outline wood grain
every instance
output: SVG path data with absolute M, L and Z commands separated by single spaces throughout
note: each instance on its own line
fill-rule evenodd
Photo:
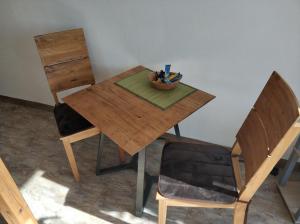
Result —
M 88 55 L 88 51 L 85 42 L 83 29 L 73 29 L 64 31 L 40 35 L 34 37 L 41 60 L 46 74 L 51 91 L 56 103 L 59 102 L 57 95 L 58 92 L 72 88 L 87 85 L 94 84 L 95 80 L 93 74 Z
M 61 63 L 56 65 L 45 67 L 45 71 L 51 91 L 56 93 L 65 90 L 80 86 L 94 84 L 95 82 L 90 63 L 88 58 L 84 58 L 84 59 L 72 61 L 65 63 Z
M 96 84 L 88 56 L 88 51 L 85 43 L 85 39 L 83 29 L 72 29 L 74 30 L 69 30 L 41 35 L 34 37 L 50 88 L 56 104 L 60 102 L 56 93 L 76 87 Z M 92 128 L 67 136 L 60 138 L 63 142 L 65 149 L 75 180 L 79 181 L 80 177 L 72 148 L 71 143 L 96 135 L 101 133 L 98 128 L 92 127 Z M 119 149 L 120 155 L 120 159 L 124 158 L 122 149 Z
M 293 92 L 285 81 L 280 76 L 277 72 L 274 71 L 262 91 L 239 131 L 237 134 L 237 140 L 242 150 L 242 154 L 245 160 L 246 176 L 246 182 L 248 182 L 275 148 L 279 143 L 287 132 L 299 117 L 298 101 Z
M 80 177 L 77 165 L 73 151 L 72 147 L 70 142 L 66 141 L 62 140 L 64 147 L 67 157 L 70 166 L 74 177 L 77 182 L 81 181 L 80 180 Z
M 240 146 L 239 146 L 238 142 L 235 142 L 232 148 L 232 154 L 231 152 L 232 161 L 232 165 L 236 182 L 238 192 L 240 192 L 244 186 L 243 177 L 242 179 L 241 170 L 239 159 L 241 158 L 239 156 L 241 152 Z
M 247 209 L 249 205 L 248 204 L 248 203 L 241 202 L 237 202 L 236 205 L 235 210 L 234 208 L 233 224 L 247 224 L 246 219 L 247 221 Z
M 36 220 L 32 214 L 27 204 L 15 183 L 9 172 L 0 157 L 0 212 L 6 221 L 10 224 L 37 224 Z
M 158 220 L 158 224 L 164 224 L 166 223 L 167 211 L 167 205 L 165 200 L 159 200 L 159 211 Z
M 299 115 L 298 106 L 299 108 L 298 100 L 289 86 L 280 76 L 276 71 L 274 71 L 265 86 L 257 100 L 254 106 L 254 108 L 257 112 L 263 121 L 264 127 L 267 133 L 269 149 L 271 153 L 273 149 L 274 149 L 287 131 L 293 124 Z
M 93 136 L 98 135 L 101 133 L 99 129 L 95 127 L 94 127 L 87 129 L 73 134 L 71 135 L 65 136 L 60 138 L 60 140 L 70 143 L 76 142 Z
M 263 124 L 259 118 L 257 113 L 255 110 L 251 110 L 251 111 L 246 119 L 237 136 L 237 140 L 242 150 L 242 154 L 244 159 L 245 164 L 246 182 L 249 181 L 254 174 L 269 154 L 268 146 L 268 142 L 265 130 Z
M 84 34 L 83 29 L 75 29 L 52 33 L 40 35 L 34 37 L 36 44 L 38 48 L 41 59 L 44 66 L 49 66 L 61 63 L 84 58 L 88 57 L 88 52 L 86 47 Z
M 277 72 L 274 71 L 247 117 L 242 126 L 237 134 L 237 138 L 232 150 L 232 156 L 233 168 L 238 188 L 239 196 L 236 202 L 232 204 L 234 211 L 233 224 L 242 224 L 247 222 L 247 213 L 250 201 L 255 193 L 265 180 L 273 168 L 288 149 L 289 147 L 300 134 L 299 120 L 300 116 L 300 112 L 297 99 L 290 88 L 280 76 Z M 167 206 L 201 207 L 214 208 L 220 205 L 216 202 L 212 202 L 206 204 L 202 201 L 192 200 L 181 200 L 174 204 L 174 199 L 167 198 L 157 193 L 157 199 L 160 205 L 159 210 L 159 217 L 160 224 L 164 224 L 167 210 Z M 243 154 L 245 165 L 246 176 L 245 185 L 242 181 L 239 163 L 239 156 Z
M 131 155 L 133 155 L 152 142 L 168 130 L 213 99 L 214 96 L 199 90 L 181 100 L 166 110 L 161 109 L 136 96 L 115 84 L 116 81 L 135 73 L 142 71 L 147 68 L 142 66 L 138 66 L 114 77 L 64 98 L 64 101 L 102 131 L 106 135 Z
M 270 173 L 281 157 L 285 154 L 289 147 L 300 133 L 300 129 L 295 127 L 293 124 L 291 127 L 280 141 L 278 144 L 271 153 L 263 162 L 259 168 L 254 174 L 251 178 L 246 184 L 244 189 L 240 192 L 240 200 L 245 202 L 250 201 L 255 193 Z
M 212 208 L 228 208 L 232 209 L 235 208 L 237 202 L 235 201 L 231 203 L 215 202 L 216 201 L 203 200 L 183 199 L 167 198 L 163 196 L 159 193 L 158 192 L 155 199 L 160 201 L 161 200 L 166 202 L 164 203 L 168 206 L 181 207 L 185 207 Z

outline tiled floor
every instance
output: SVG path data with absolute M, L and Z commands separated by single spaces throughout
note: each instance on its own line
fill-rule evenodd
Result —
M 157 223 L 157 203 L 154 198 L 156 190 L 154 186 L 142 218 L 138 218 L 133 215 L 135 201 L 136 181 L 136 174 L 132 171 L 124 171 L 113 174 L 101 176 L 95 176 L 96 152 L 99 137 L 94 137 L 75 144 L 74 148 L 81 176 L 80 184 L 74 181 L 70 171 L 62 145 L 60 141 L 53 116 L 50 111 L 34 108 L 0 100 L 0 155 L 8 167 L 34 214 L 38 218 L 40 223 L 49 224 L 87 224 L 110 223 L 126 224 L 139 223 Z M 277 224 L 292 223 L 291 219 L 277 190 L 274 177 L 270 176 L 255 196 L 250 207 L 248 219 L 248 224 Z M 221 224 L 232 223 L 232 211 L 223 209 L 205 209 L 171 208 L 168 211 L 168 223 L 186 223 Z M 150 146 L 147 151 L 147 169 L 152 173 L 157 173 L 159 165 L 160 155 L 163 144 L 159 140 Z M 115 144 L 107 139 L 105 145 L 104 166 L 115 164 L 118 162 L 117 148 Z

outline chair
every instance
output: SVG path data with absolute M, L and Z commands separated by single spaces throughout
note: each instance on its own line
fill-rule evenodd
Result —
M 80 140 L 100 134 L 100 130 L 92 125 L 92 124 L 66 104 L 64 103 L 60 103 L 58 98 L 57 93 L 66 90 L 76 87 L 87 85 L 94 85 L 95 81 L 89 59 L 83 29 L 75 29 L 52 33 L 40 35 L 34 37 L 50 88 L 56 104 L 54 109 L 54 113 L 59 132 L 71 167 L 72 172 L 77 182 L 80 178 L 77 166 L 71 144 Z M 119 148 L 120 161 L 124 161 L 125 157 L 123 150 Z
M 166 220 L 168 206 L 215 208 L 226 208 L 234 210 L 233 223 L 238 224 L 247 223 L 247 211 L 252 197 L 267 177 L 275 165 L 287 150 L 289 146 L 300 133 L 298 102 L 293 92 L 276 71 L 271 76 L 236 136 L 236 140 L 232 149 L 222 146 L 210 143 L 199 141 L 185 141 L 180 138 L 176 141 L 170 142 L 165 145 L 163 152 L 158 187 L 157 199 L 159 202 L 159 224 L 164 224 Z M 240 169 L 239 158 L 241 155 L 244 159 L 245 175 L 243 175 Z
M 0 213 L 8 224 L 38 224 L 38 223 L 31 212 L 27 204 L 10 174 L 6 167 L 1 158 L 0 159 L 0 180 L 1 178 L 0 185 Z M 1 218 L 0 221 L 1 223 Z

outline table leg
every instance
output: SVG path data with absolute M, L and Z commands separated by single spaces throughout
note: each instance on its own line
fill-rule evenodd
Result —
M 113 167 L 101 168 L 101 161 L 103 154 L 104 149 L 103 145 L 105 136 L 102 132 L 100 135 L 98 149 L 97 158 L 96 175 L 104 175 L 104 174 L 117 172 L 123 170 L 129 169 L 137 171 L 137 181 L 136 204 L 136 215 L 140 217 L 143 213 L 143 209 L 146 202 L 150 193 L 152 185 L 158 181 L 158 177 L 149 175 L 148 173 L 145 173 L 146 153 L 146 149 L 141 150 L 138 154 L 133 156 L 130 162 L 125 164 L 121 164 Z M 144 182 L 146 177 L 146 183 Z
M 296 223 L 299 222 L 300 222 L 300 210 L 299 208 L 297 212 L 296 212 L 294 216 L 295 218 Z
M 147 171 L 145 171 L 145 185 L 146 183 L 144 190 L 144 201 L 143 206 L 145 207 L 146 204 L 148 200 L 149 196 L 150 195 L 153 184 L 158 183 L 158 181 L 159 177 L 157 176 L 153 176 L 147 173 Z
M 137 216 L 141 216 L 143 212 L 143 209 L 146 203 L 151 192 L 151 187 L 152 189 L 153 184 L 158 182 L 158 176 L 153 176 L 147 173 L 145 169 L 146 157 L 145 153 L 145 149 L 144 149 L 139 153 L 134 155 L 131 160 L 127 163 L 105 168 L 100 168 L 100 161 L 103 151 L 104 150 L 101 150 L 102 145 L 101 144 L 101 140 L 99 141 L 100 145 L 100 149 L 98 155 L 99 166 L 97 166 L 97 170 L 96 175 L 104 175 L 110 173 L 118 172 L 124 170 L 133 170 L 137 172 L 137 182 L 136 205 L 136 212 Z M 102 140 L 103 142 L 103 137 Z
M 145 149 L 144 149 L 140 151 L 138 155 L 138 166 L 137 179 L 137 183 L 136 202 L 136 216 L 140 217 L 143 213 L 143 209 L 144 191 L 144 187 L 145 169 Z
M 99 139 L 98 149 L 97 156 L 96 172 L 97 175 L 99 173 L 101 166 L 101 159 L 103 155 L 104 147 L 103 149 L 103 144 L 105 136 L 103 133 L 101 133 Z
M 178 137 L 182 136 L 180 134 L 179 126 L 177 123 L 175 126 L 174 124 L 174 128 L 176 136 Z

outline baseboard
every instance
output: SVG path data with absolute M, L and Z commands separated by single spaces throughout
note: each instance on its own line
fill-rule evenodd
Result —
M 30 101 L 22 99 L 15 98 L 2 95 L 0 95 L 0 101 L 5 102 L 13 103 L 19 105 L 25 106 L 28 107 L 32 107 L 43 110 L 49 111 L 53 111 L 54 107 L 54 106 L 49 105 L 37 102 Z

